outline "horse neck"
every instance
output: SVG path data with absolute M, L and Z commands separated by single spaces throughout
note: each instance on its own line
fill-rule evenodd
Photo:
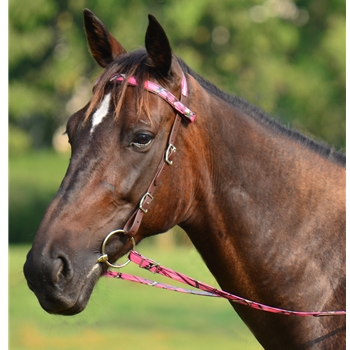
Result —
M 336 289 L 345 281 L 343 274 L 344 258 L 340 246 L 344 244 L 345 170 L 322 157 L 306 146 L 272 129 L 229 104 L 211 96 L 202 97 L 201 109 L 197 116 L 199 137 L 190 136 L 197 141 L 192 151 L 199 160 L 193 162 L 196 168 L 191 175 L 197 177 L 195 193 L 190 213 L 181 225 L 186 231 L 222 288 L 245 297 L 275 306 L 302 309 L 324 309 L 330 302 L 325 295 L 332 288 Z M 263 322 L 257 317 L 252 321 L 248 310 L 236 307 L 240 314 L 254 330 L 256 322 Z M 340 255 L 333 265 L 325 266 L 325 259 L 334 259 L 333 251 Z M 341 307 L 339 303 L 327 306 L 333 308 Z M 268 338 L 269 332 L 264 331 Z

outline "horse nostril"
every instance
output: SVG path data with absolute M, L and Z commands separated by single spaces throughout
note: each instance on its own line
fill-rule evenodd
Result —
M 53 263 L 52 270 L 52 280 L 54 284 L 56 284 L 63 280 L 65 281 L 70 280 L 72 275 L 72 271 L 70 262 L 66 257 L 61 255 L 56 258 Z

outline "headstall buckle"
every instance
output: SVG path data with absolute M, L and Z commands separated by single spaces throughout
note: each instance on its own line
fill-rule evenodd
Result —
M 148 192 L 141 198 L 139 205 L 139 208 L 142 212 L 147 213 L 148 211 L 149 210 L 143 207 L 148 196 L 150 198 L 149 202 L 146 202 L 146 204 L 148 204 L 152 201 L 154 197 Z
M 170 157 L 172 153 L 176 152 L 176 147 L 172 144 L 170 143 L 168 146 L 168 147 L 165 153 L 165 161 L 168 165 L 172 165 L 173 163 L 174 162 L 170 160 Z

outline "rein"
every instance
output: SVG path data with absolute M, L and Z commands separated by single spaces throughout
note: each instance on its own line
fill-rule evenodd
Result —
M 97 260 L 97 263 L 105 263 L 109 266 L 115 268 L 122 268 L 132 261 L 140 267 L 153 273 L 161 275 L 190 286 L 199 289 L 198 291 L 181 288 L 170 285 L 157 282 L 132 275 L 119 272 L 108 271 L 102 276 L 126 280 L 156 287 L 188 294 L 224 298 L 236 303 L 247 306 L 251 308 L 275 314 L 299 316 L 311 316 L 315 317 L 341 315 L 346 315 L 345 311 L 304 312 L 300 311 L 294 311 L 273 307 L 246 299 L 215 288 L 185 275 L 162 266 L 158 263 L 141 255 L 137 252 L 134 238 L 140 226 L 144 214 L 148 212 L 151 201 L 152 202 L 156 188 L 162 177 L 167 166 L 173 165 L 173 156 L 176 151 L 175 142 L 178 131 L 182 121 L 181 116 L 186 120 L 193 123 L 196 115 L 183 103 L 188 95 L 188 91 L 187 82 L 184 74 L 182 74 L 181 93 L 180 101 L 167 90 L 155 83 L 147 80 L 144 84 L 144 89 L 159 96 L 173 107 L 177 112 L 170 132 L 166 149 L 158 167 L 155 175 L 145 194 L 142 197 L 137 208 L 126 223 L 123 229 L 114 230 L 107 235 L 102 244 L 101 250 L 102 254 Z M 114 265 L 108 261 L 108 256 L 105 252 L 106 245 L 110 237 L 118 233 L 125 234 L 132 240 L 133 248 L 129 254 L 128 259 L 125 263 Z M 134 77 L 127 78 L 125 74 L 116 74 L 111 76 L 110 81 L 122 82 L 126 81 L 131 86 L 139 85 Z
M 151 286 L 158 288 L 189 294 L 223 298 L 238 304 L 247 306 L 254 309 L 277 314 L 289 316 L 299 316 L 303 317 L 310 316 L 316 317 L 342 315 L 346 315 L 346 311 L 332 311 L 310 312 L 294 311 L 273 307 L 246 299 L 230 293 L 218 289 L 187 276 L 183 274 L 162 266 L 158 263 L 150 259 L 143 256 L 133 249 L 129 254 L 129 260 L 137 265 L 141 268 L 149 271 L 154 274 L 158 274 L 198 289 L 201 291 L 190 290 L 146 279 L 141 277 L 114 271 L 108 271 L 102 276 L 125 280 Z

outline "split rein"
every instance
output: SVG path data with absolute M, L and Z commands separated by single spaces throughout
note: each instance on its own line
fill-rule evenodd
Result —
M 341 315 L 346 315 L 345 311 L 306 312 L 285 310 L 280 308 L 273 307 L 249 300 L 227 292 L 215 288 L 211 286 L 196 280 L 183 274 L 162 266 L 158 263 L 150 259 L 143 256 L 135 250 L 131 250 L 128 260 L 136 264 L 141 268 L 149 271 L 154 274 L 158 274 L 198 289 L 199 291 L 182 288 L 162 283 L 136 276 L 119 272 L 120 271 L 107 271 L 104 275 L 105 277 L 114 278 L 125 280 L 151 286 L 158 288 L 174 291 L 182 293 L 204 296 L 217 297 L 227 299 L 235 303 L 247 306 L 251 308 L 267 312 L 289 316 L 311 316 L 315 317 Z
M 137 232 L 142 220 L 144 214 L 148 212 L 149 205 L 153 199 L 153 194 L 167 166 L 171 166 L 173 162 L 172 157 L 176 150 L 174 143 L 182 120 L 181 115 L 186 120 L 192 123 L 195 118 L 195 114 L 183 104 L 183 100 L 187 98 L 188 90 L 185 75 L 183 74 L 181 89 L 181 96 L 180 100 L 164 88 L 150 81 L 144 82 L 144 89 L 159 96 L 173 107 L 177 112 L 172 128 L 170 132 L 167 146 L 163 157 L 152 181 L 146 192 L 142 197 L 137 208 L 123 228 L 111 232 L 107 235 L 102 244 L 102 254 L 97 261 L 99 263 L 104 263 L 113 268 L 121 268 L 132 262 L 136 264 L 141 268 L 149 271 L 154 274 L 158 274 L 176 281 L 190 286 L 199 290 L 199 291 L 182 288 L 146 279 L 141 277 L 119 272 L 112 271 L 108 271 L 102 276 L 125 280 L 151 286 L 158 288 L 170 290 L 182 293 L 213 297 L 217 297 L 227 299 L 235 303 L 247 306 L 251 308 L 267 312 L 272 313 L 290 316 L 311 316 L 315 317 L 341 315 L 345 315 L 346 311 L 332 311 L 310 312 L 294 311 L 273 307 L 246 299 L 218 289 L 187 276 L 183 274 L 162 266 L 153 260 L 145 257 L 136 251 L 136 247 L 134 237 Z M 125 263 L 114 265 L 108 261 L 108 256 L 105 252 L 106 245 L 111 236 L 119 233 L 127 235 L 132 240 L 133 248 L 129 254 L 128 259 Z M 134 86 L 139 85 L 134 77 L 127 78 L 122 73 L 111 76 L 110 81 L 122 82 L 126 80 L 128 84 Z

